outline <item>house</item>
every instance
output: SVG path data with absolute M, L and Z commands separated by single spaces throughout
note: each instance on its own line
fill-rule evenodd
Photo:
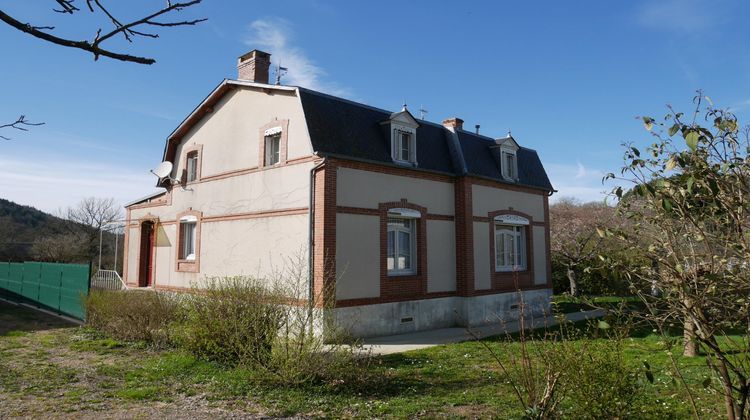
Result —
M 239 58 L 237 80 L 223 80 L 167 138 L 162 160 L 174 163 L 171 176 L 158 181 L 165 190 L 127 205 L 124 276 L 128 286 L 180 291 L 206 276 L 248 275 L 266 277 L 302 252 L 309 263 L 309 293 L 319 295 L 326 289 L 326 307 L 332 307 L 333 318 L 356 336 L 372 336 L 459 325 L 475 325 L 518 314 L 520 288 L 529 313 L 548 309 L 551 290 L 548 197 L 554 192 L 536 151 L 522 147 L 511 135 L 497 139 L 464 130 L 460 118 L 450 118 L 438 124 L 415 118 L 405 106 L 399 112 L 391 112 L 299 87 L 268 84 L 270 54 L 255 50 Z

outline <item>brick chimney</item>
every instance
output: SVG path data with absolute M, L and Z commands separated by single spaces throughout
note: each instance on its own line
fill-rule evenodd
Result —
M 238 79 L 251 81 L 259 83 L 268 84 L 269 82 L 270 54 L 259 50 L 253 50 L 239 57 L 237 66 L 238 72 Z
M 455 117 L 451 118 L 449 118 L 444 120 L 442 123 L 444 127 L 451 129 L 451 128 L 455 130 L 462 130 L 464 121 L 462 119 Z

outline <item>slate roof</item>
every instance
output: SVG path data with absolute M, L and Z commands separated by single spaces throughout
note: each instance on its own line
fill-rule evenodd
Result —
M 321 155 L 392 165 L 397 165 L 391 159 L 389 132 L 381 123 L 391 117 L 391 112 L 303 88 L 298 89 L 314 151 Z M 518 182 L 512 183 L 504 180 L 500 171 L 500 156 L 494 140 L 488 137 L 462 130 L 458 130 L 458 142 L 461 148 L 460 154 L 455 149 L 451 132 L 441 125 L 421 120 L 416 132 L 417 150 L 417 166 L 412 169 L 458 176 L 466 174 L 549 191 L 554 190 L 535 150 L 521 147 L 517 152 Z

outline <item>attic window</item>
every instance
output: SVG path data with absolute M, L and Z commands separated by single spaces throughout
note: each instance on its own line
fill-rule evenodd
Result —
M 416 166 L 417 162 L 416 137 L 419 124 L 404 106 L 403 110 L 391 114 L 390 118 L 381 122 L 389 134 L 391 150 L 391 157 L 394 163 L 412 166 Z
M 412 133 L 400 130 L 396 130 L 395 137 L 396 141 L 395 148 L 395 160 L 403 162 L 414 162 L 413 153 L 414 148 L 413 143 L 414 137 Z
M 511 180 L 517 180 L 518 178 L 517 160 L 516 153 L 512 152 L 508 150 L 509 151 L 502 151 L 502 174 L 504 178 Z

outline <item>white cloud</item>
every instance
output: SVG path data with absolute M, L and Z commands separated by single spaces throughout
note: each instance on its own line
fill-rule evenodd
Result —
M 0 158 L 0 189 L 3 198 L 25 205 L 29 205 L 50 213 L 74 204 L 84 198 L 92 196 L 106 198 L 111 197 L 121 205 L 145 195 L 150 191 L 155 191 L 155 178 L 144 169 L 52 158 L 44 158 L 33 160 L 26 160 L 7 158 Z
M 293 34 L 292 25 L 286 19 L 274 18 L 259 19 L 252 22 L 249 27 L 251 33 L 245 41 L 245 44 L 252 48 L 262 49 L 271 54 L 272 66 L 281 65 L 289 70 L 282 78 L 283 84 L 300 86 L 338 96 L 351 97 L 350 90 L 335 83 L 325 80 L 327 74 L 325 70 L 314 63 L 302 50 L 291 43 Z
M 668 0 L 664 1 L 645 1 L 637 12 L 637 20 L 641 25 L 655 29 L 671 31 L 681 34 L 696 34 L 710 29 L 722 23 L 727 17 L 727 5 L 725 1 L 719 0 Z

